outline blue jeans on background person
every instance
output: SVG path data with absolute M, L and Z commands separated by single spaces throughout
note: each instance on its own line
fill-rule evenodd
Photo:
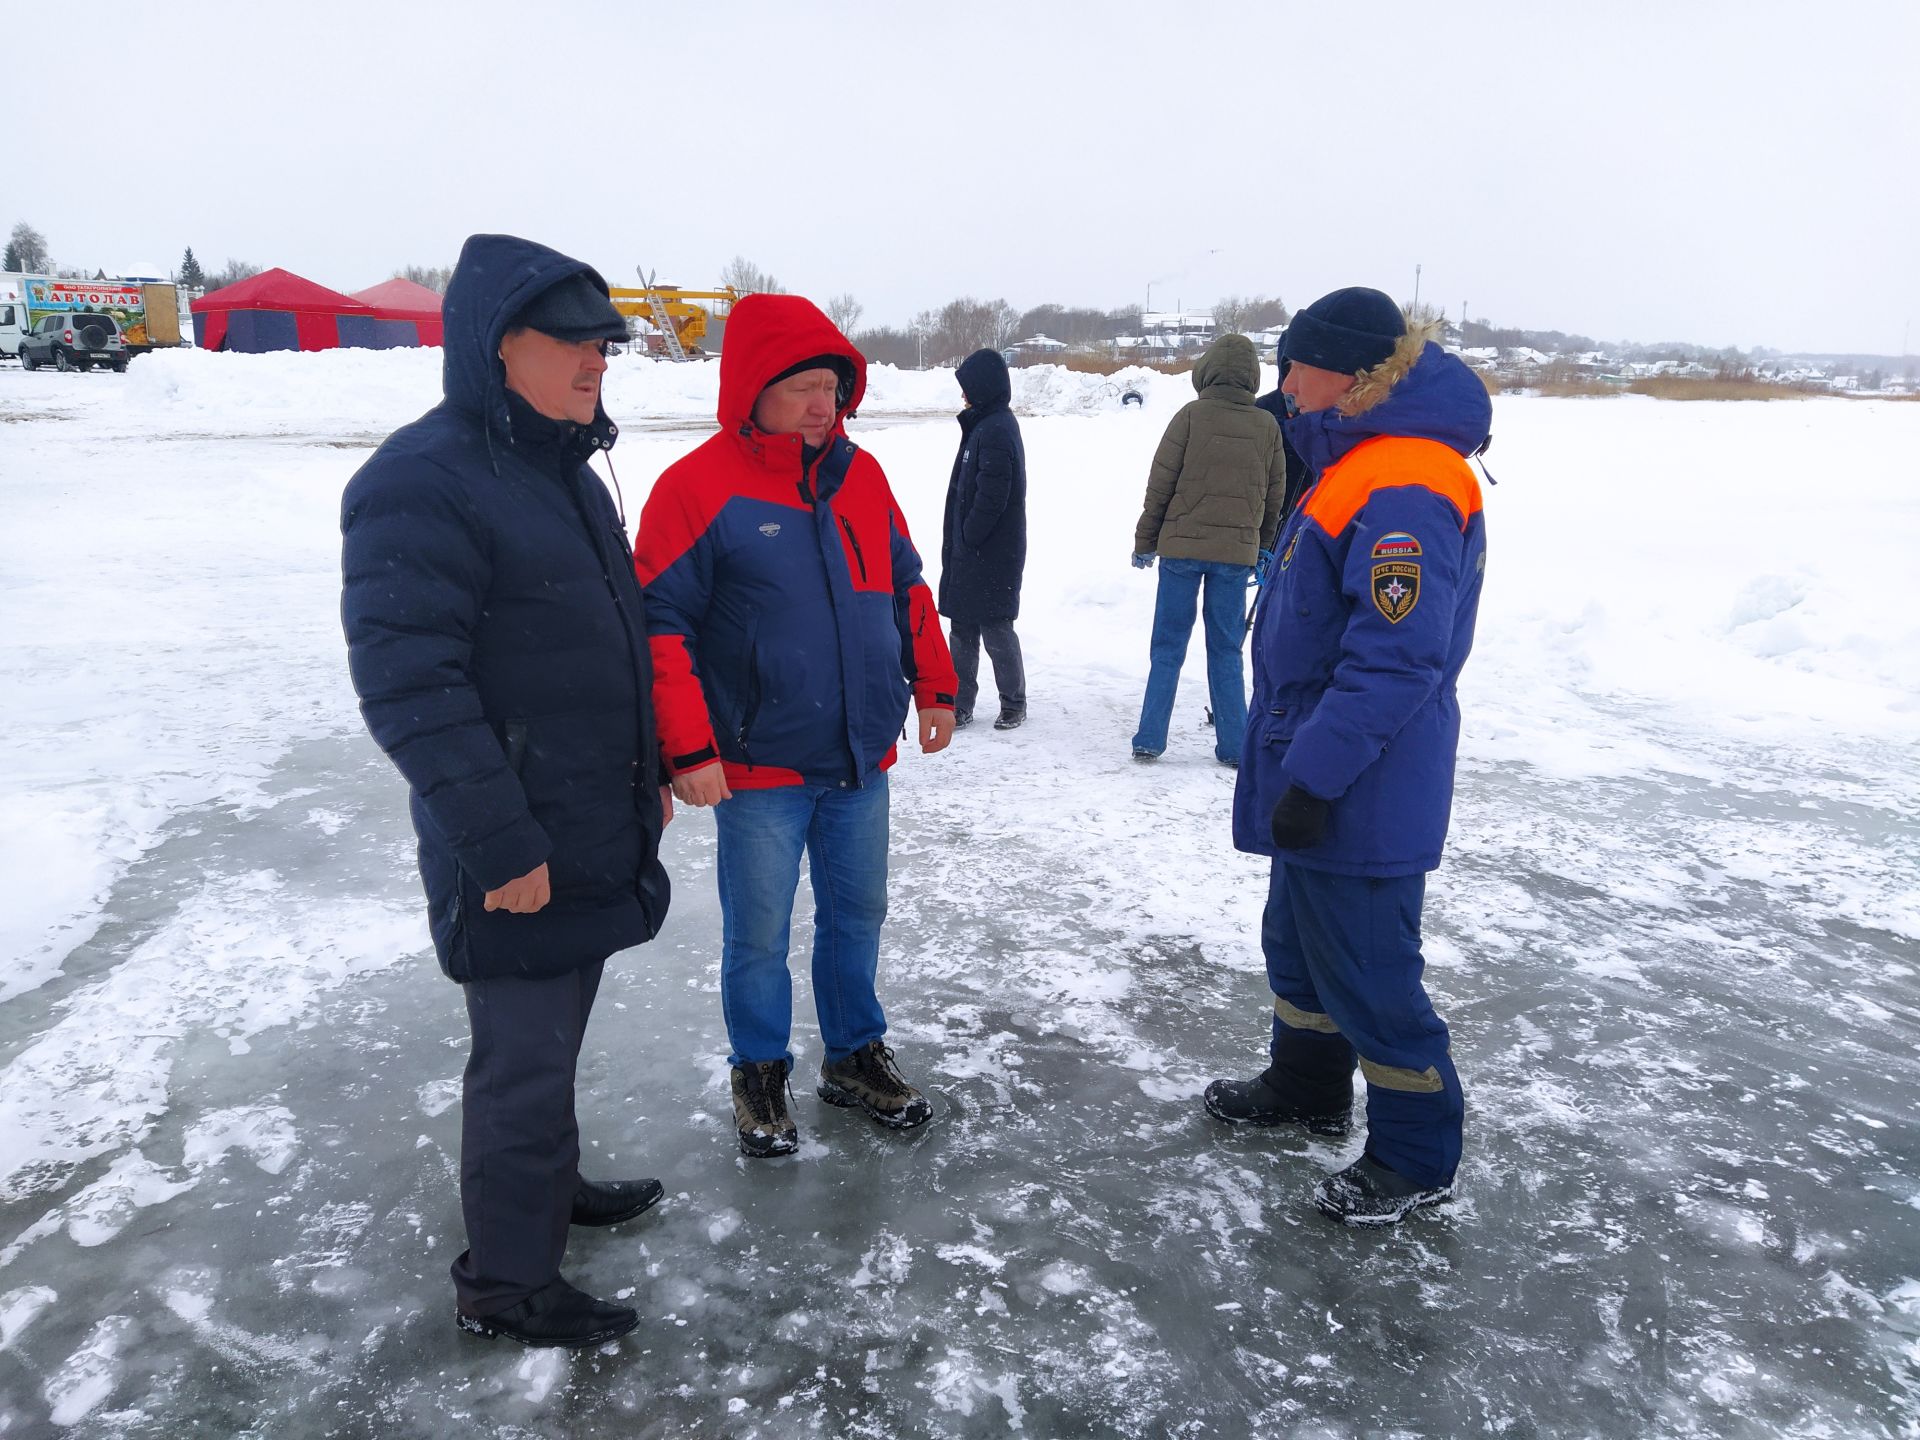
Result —
M 1156 755 L 1164 752 L 1180 674 L 1198 607 L 1203 611 L 1209 688 L 1214 722 L 1216 758 L 1224 763 L 1238 764 L 1246 720 L 1246 695 L 1241 651 L 1246 631 L 1247 586 L 1253 567 L 1217 562 L 1163 557 L 1159 563 L 1159 581 L 1150 647 L 1150 671 L 1133 748 Z M 1204 607 L 1196 605 L 1204 581 Z
M 886 914 L 889 807 L 887 776 L 877 771 L 861 786 L 800 785 L 738 790 L 715 807 L 718 848 L 716 868 L 723 923 L 721 994 L 733 1065 L 791 1059 L 792 983 L 787 956 L 801 854 L 807 853 L 815 899 L 812 981 L 826 1059 L 837 1062 L 885 1034 L 886 1022 L 875 992 L 880 930 Z

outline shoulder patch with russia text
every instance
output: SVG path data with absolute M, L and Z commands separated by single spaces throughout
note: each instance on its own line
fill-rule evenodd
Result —
M 1378 559 L 1418 557 L 1423 553 L 1416 537 L 1404 532 L 1393 532 L 1381 538 L 1372 548 L 1372 557 Z

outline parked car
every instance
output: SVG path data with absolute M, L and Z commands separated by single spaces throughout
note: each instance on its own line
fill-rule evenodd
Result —
M 19 357 L 24 368 L 31 371 L 49 363 L 61 371 L 76 369 L 86 371 L 98 364 L 109 365 L 117 374 L 126 370 L 130 356 L 118 322 L 110 314 L 89 312 L 44 314 L 20 341 Z

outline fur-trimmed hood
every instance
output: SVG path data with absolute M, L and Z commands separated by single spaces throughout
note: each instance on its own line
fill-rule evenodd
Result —
M 1299 415 L 1284 422 L 1285 436 L 1316 476 L 1363 441 L 1383 435 L 1430 439 L 1447 445 L 1465 457 L 1477 453 L 1490 437 L 1491 401 L 1483 382 L 1458 358 L 1438 345 L 1439 320 L 1413 323 L 1386 360 L 1359 375 L 1353 388 L 1335 407 Z

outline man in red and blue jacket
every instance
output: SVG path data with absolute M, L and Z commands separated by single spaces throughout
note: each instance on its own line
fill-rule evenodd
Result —
M 1217 1080 L 1205 1094 L 1206 1109 L 1225 1121 L 1302 1124 L 1314 1134 L 1347 1134 L 1356 1056 L 1368 1088 L 1368 1142 L 1358 1162 L 1320 1184 L 1313 1197 L 1321 1211 L 1348 1224 L 1387 1224 L 1450 1195 L 1461 1151 L 1462 1097 L 1446 1031 L 1421 982 L 1420 924 L 1426 873 L 1438 867 L 1450 816 L 1459 723 L 1456 682 L 1472 645 L 1486 551 L 1479 482 L 1467 460 L 1488 442 L 1491 406 L 1481 381 L 1380 291 L 1353 287 L 1324 297 L 1298 314 L 1285 340 L 1286 436 L 1313 480 L 1277 541 L 1277 559 L 1255 618 L 1253 694 L 1233 809 L 1235 846 L 1274 858 L 1261 938 L 1274 1000 L 1270 1068 L 1250 1081 Z
M 847 438 L 843 424 L 865 393 L 865 359 L 814 304 L 797 296 L 753 294 L 733 307 L 722 352 L 717 434 L 662 474 L 642 511 L 634 557 L 646 600 L 660 741 L 677 799 L 716 807 L 717 871 L 723 919 L 722 992 L 741 1150 L 752 1157 L 792 1153 L 798 1134 L 786 1105 L 792 999 L 786 953 L 800 858 L 809 856 L 816 902 L 813 984 L 825 1051 L 818 1094 L 898 1129 L 924 1124 L 932 1108 L 894 1065 L 875 988 L 880 927 L 887 907 L 888 771 L 912 700 L 918 708 L 920 749 L 933 754 L 952 739 L 956 674 L 907 526 L 879 464 Z

